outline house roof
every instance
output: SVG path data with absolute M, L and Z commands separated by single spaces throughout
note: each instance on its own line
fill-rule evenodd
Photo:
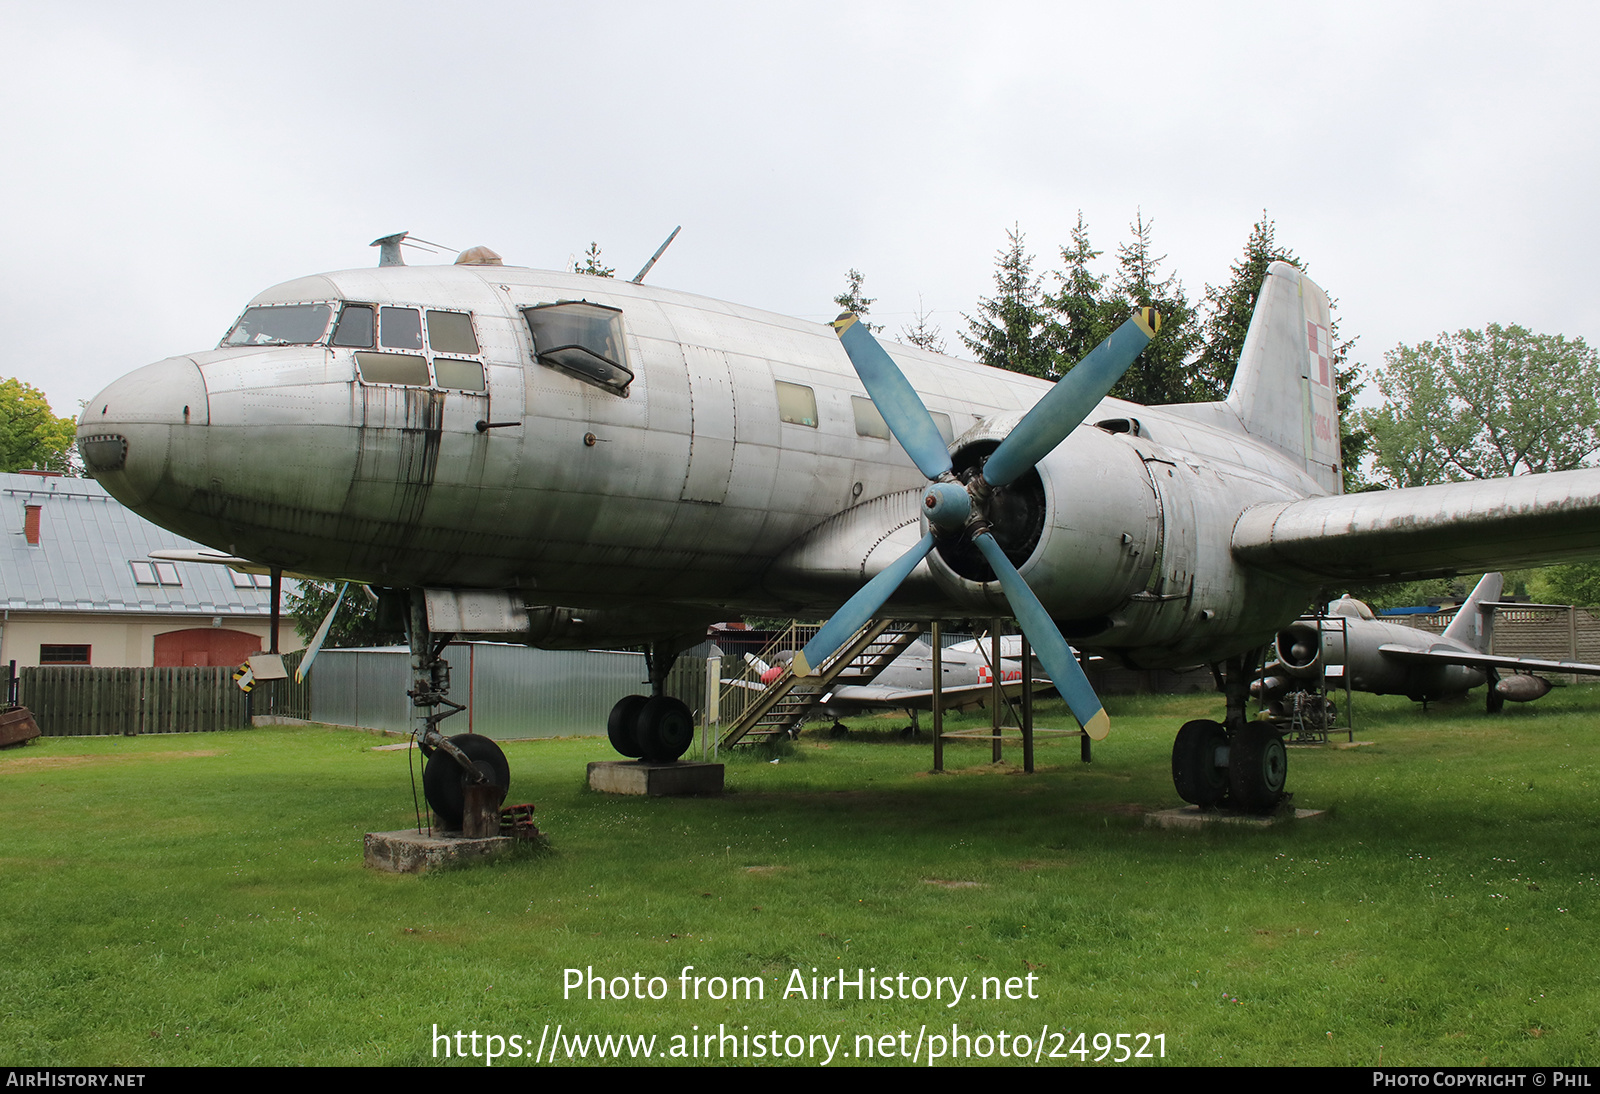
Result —
M 158 527 L 125 508 L 92 479 L 0 473 L 0 609 L 38 611 L 217 615 L 237 617 L 270 615 L 270 594 L 268 588 L 236 588 L 232 571 L 225 566 L 196 563 L 169 563 L 181 583 L 141 584 L 131 562 L 147 562 L 151 550 L 195 549 L 203 546 Z M 39 505 L 39 544 L 31 545 L 27 540 L 26 509 Z

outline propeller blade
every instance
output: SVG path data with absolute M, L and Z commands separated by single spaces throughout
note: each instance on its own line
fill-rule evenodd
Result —
M 790 668 L 796 677 L 816 675 L 816 668 L 871 619 L 922 559 L 934 548 L 934 536 L 930 531 L 913 547 L 859 590 L 828 620 L 808 644 L 793 658 Z
M 1142 308 L 1073 367 L 1024 417 L 989 458 L 982 470 L 983 479 L 991 486 L 1004 486 L 1023 475 L 1067 437 L 1105 396 L 1159 331 L 1160 317 L 1153 308 Z
M 974 537 L 973 541 L 994 570 L 1015 616 L 1038 658 L 1076 719 L 1092 740 L 1103 740 L 1109 732 L 1109 718 L 1059 629 L 990 533 L 982 532 Z
M 341 586 L 333 606 L 325 616 L 295 671 L 295 682 L 300 684 L 309 673 L 313 663 L 328 634 L 348 586 L 348 581 Z
M 873 402 L 896 438 L 927 479 L 934 480 L 951 471 L 952 466 L 946 442 L 917 394 L 893 360 L 854 313 L 845 313 L 833 325 L 844 348 Z

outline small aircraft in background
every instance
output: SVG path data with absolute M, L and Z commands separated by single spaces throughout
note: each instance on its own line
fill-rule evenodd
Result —
M 1327 605 L 1327 615 L 1319 620 L 1302 620 L 1280 629 L 1276 641 L 1277 660 L 1266 666 L 1258 691 L 1268 702 L 1308 684 L 1320 685 L 1324 680 L 1373 694 L 1400 694 L 1422 703 L 1457 698 L 1489 682 L 1488 710 L 1497 712 L 1506 701 L 1528 702 L 1546 695 L 1553 685 L 1535 672 L 1600 675 L 1600 665 L 1490 654 L 1495 609 L 1530 605 L 1501 602 L 1503 575 L 1496 572 L 1484 575 L 1441 635 L 1378 620 L 1368 605 L 1347 595 Z
M 837 731 L 843 718 L 869 711 L 905 710 L 912 720 L 906 732 L 918 731 L 918 713 L 933 709 L 933 659 L 927 641 L 918 641 L 877 674 L 869 684 L 843 684 L 824 694 L 812 711 L 830 720 Z M 994 674 L 988 640 L 971 639 L 953 643 L 940 652 L 941 704 L 946 711 L 974 709 L 992 701 Z M 1007 701 L 1016 699 L 1023 687 L 1020 640 L 1017 636 L 1004 636 L 1001 649 L 1001 690 Z M 727 679 L 723 683 L 757 689 L 776 682 L 792 662 L 794 651 L 785 651 L 771 665 L 748 653 L 744 658 L 758 676 L 754 681 Z M 1037 698 L 1052 693 L 1053 685 L 1047 677 L 1035 677 L 1033 692 Z

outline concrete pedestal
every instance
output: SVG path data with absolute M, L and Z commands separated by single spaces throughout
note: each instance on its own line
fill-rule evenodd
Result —
M 364 863 L 369 867 L 397 873 L 417 873 L 448 866 L 454 866 L 492 859 L 509 851 L 517 841 L 510 837 L 467 838 L 458 833 L 437 832 L 432 836 L 420 834 L 412 829 L 392 832 L 366 833 Z
M 1201 828 L 1212 825 L 1228 825 L 1265 828 L 1289 821 L 1306 819 L 1324 815 L 1327 810 L 1287 809 L 1268 815 L 1243 814 L 1216 810 L 1202 810 L 1196 806 L 1191 805 L 1145 814 L 1146 827 L 1180 828 Z
M 588 780 L 590 788 L 599 792 L 652 796 L 681 796 L 722 793 L 724 786 L 724 765 L 717 763 L 691 762 L 649 763 L 642 761 L 602 761 L 588 763 Z

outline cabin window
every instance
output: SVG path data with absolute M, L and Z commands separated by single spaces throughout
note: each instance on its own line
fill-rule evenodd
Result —
M 953 424 L 950 418 L 946 413 L 935 411 L 929 411 L 931 416 L 940 434 L 948 446 L 954 442 Z
M 775 382 L 780 418 L 782 422 L 801 425 L 816 428 L 818 423 L 817 406 L 814 391 L 809 387 L 779 380 Z
M 534 343 L 536 358 L 540 363 L 566 372 L 579 379 L 624 396 L 635 375 L 627 366 L 621 310 L 585 302 L 564 302 L 523 308 L 523 314 Z
M 332 339 L 332 346 L 365 349 L 373 349 L 376 324 L 374 307 L 368 305 L 347 304 L 343 308 Z
M 433 365 L 435 380 L 438 387 L 481 392 L 486 390 L 483 368 L 480 362 L 473 360 L 459 360 L 440 358 L 434 358 Z
M 887 440 L 891 438 L 891 432 L 880 411 L 870 399 L 859 396 L 851 396 L 856 430 L 859 436 L 872 437 Z
M 266 305 L 249 307 L 222 341 L 221 346 L 313 345 L 321 342 L 326 333 L 332 314 L 332 305 L 325 303 L 312 304 Z

